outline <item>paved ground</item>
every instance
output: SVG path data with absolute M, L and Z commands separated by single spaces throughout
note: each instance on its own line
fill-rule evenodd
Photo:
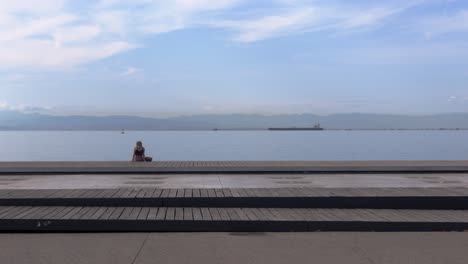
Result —
M 80 263 L 95 264 L 103 264 L 107 263 L 120 264 L 173 263 L 183 264 L 188 263 L 266 263 L 270 264 L 281 263 L 338 263 L 361 264 L 371 263 L 388 264 L 392 263 L 431 264 L 464 264 L 468 258 L 468 233 L 126 233 L 114 234 L 0 234 L 0 263 L 19 264 L 75 264 Z
M 78 189 L 101 188 L 144 187 L 169 188 L 280 188 L 289 187 L 336 188 L 360 188 L 364 187 L 377 188 L 406 187 L 468 187 L 468 174 L 457 173 L 405 174 L 398 174 L 152 174 L 129 174 L 101 175 L 97 174 L 67 175 L 0 175 L 0 189 Z

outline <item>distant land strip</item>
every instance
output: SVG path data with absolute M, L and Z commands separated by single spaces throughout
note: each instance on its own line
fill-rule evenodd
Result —
M 359 113 L 326 115 L 304 114 L 266 115 L 250 114 L 211 114 L 173 117 L 165 118 L 155 118 L 131 116 L 63 116 L 13 111 L 0 110 L 0 130 L 7 131 L 23 131 L 27 130 L 40 131 L 117 131 L 121 130 L 128 131 L 170 131 L 233 130 L 266 130 L 270 128 L 313 128 L 316 123 L 325 130 L 468 130 L 468 113 L 461 113 L 426 115 L 403 115 L 369 114 Z

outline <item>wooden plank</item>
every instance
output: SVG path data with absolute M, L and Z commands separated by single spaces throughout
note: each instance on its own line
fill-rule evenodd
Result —
M 179 188 L 175 190 L 177 190 L 176 196 L 175 197 L 179 198 L 183 198 L 185 194 L 184 191 L 184 189 Z
M 248 193 L 247 193 L 245 188 L 238 188 L 237 191 L 239 193 L 240 197 L 247 197 L 249 196 Z
M 134 188 L 129 194 L 127 198 L 135 198 L 141 190 L 140 188 Z
M 34 212 L 29 215 L 30 219 L 41 219 L 48 216 L 48 214 L 56 209 L 58 207 L 41 207 L 42 210 L 40 210 L 36 212 Z
M 260 212 L 264 215 L 266 216 L 266 220 L 271 221 L 275 219 L 275 216 L 266 208 L 259 208 Z
M 90 193 L 87 198 L 95 198 L 100 195 L 101 195 L 104 190 L 100 189 L 95 189 L 97 190 L 92 190 L 94 191 Z
M 127 190 L 123 188 L 121 188 L 117 189 L 117 192 L 116 192 L 109 197 L 110 198 L 118 198 L 122 197 L 122 196 Z
M 43 192 L 43 190 L 36 190 L 36 193 L 28 197 L 33 198 L 48 198 L 55 197 L 55 195 L 60 194 L 63 190 L 56 189 L 54 190 L 47 190 Z
M 192 189 L 186 189 L 188 188 L 184 189 L 184 195 L 183 197 L 187 198 L 191 198 L 192 196 Z
M 71 217 L 71 219 L 79 219 L 84 215 L 90 210 L 94 207 L 82 207 L 82 209 L 76 213 L 76 214 Z
M 93 189 L 87 189 L 83 190 L 80 194 L 79 192 L 79 196 L 75 198 L 86 198 L 90 195 L 96 191 Z
M 11 218 L 12 219 L 18 219 L 27 218 L 28 215 L 37 211 L 41 209 L 40 207 L 29 207 L 31 208 Z
M 246 195 L 245 197 L 254 197 L 256 196 L 252 189 L 250 188 L 244 188 L 243 191 L 244 191 Z
M 129 216 L 128 220 L 137 220 L 142 208 L 143 207 L 134 207 L 131 214 Z
M 215 198 L 216 196 L 215 190 L 210 188 L 208 189 L 207 190 L 208 194 L 207 197 L 211 198 Z
M 146 188 L 142 188 L 135 197 L 138 198 L 144 198 L 146 194 L 148 191 L 148 189 Z
M 82 194 L 86 192 L 86 190 L 79 189 L 75 189 L 77 190 L 74 190 L 67 194 L 64 198 L 77 198 L 82 195 Z
M 104 192 L 100 198 L 104 198 L 108 199 L 114 196 L 114 194 L 118 193 L 121 190 L 117 189 L 109 189 L 108 191 Z
M 183 220 L 186 221 L 193 221 L 194 219 L 193 215 L 192 208 L 188 207 L 189 208 L 184 208 L 183 213 Z
M 289 220 L 289 217 L 286 216 L 276 208 L 268 208 L 268 209 L 270 212 L 274 217 L 276 221 L 285 221 Z
M 169 197 L 169 196 L 171 189 L 163 189 L 161 194 L 160 197 L 161 198 L 165 198 Z
M 166 207 L 160 207 L 159 209 L 158 207 L 158 212 L 157 212 L 155 220 L 164 220 L 166 219 L 166 215 L 167 209 Z
M 108 218 L 108 220 L 116 220 L 120 219 L 121 215 L 123 212 L 125 208 L 123 207 L 118 207 L 114 209 L 112 213 Z
M 222 190 L 224 197 L 233 197 L 232 192 L 229 190 L 231 189 L 225 188 L 220 189 Z
M 119 220 L 130 220 L 130 215 L 131 217 L 132 212 L 134 209 L 134 207 L 125 207 L 122 213 L 118 219 Z
M 106 196 L 106 194 L 110 192 L 111 191 L 113 190 L 111 189 L 101 189 L 101 192 L 95 196 L 93 197 L 96 199 L 102 198 Z
M 229 189 L 232 195 L 232 197 L 241 197 L 240 193 L 239 193 L 237 188 L 231 188 Z
M 209 210 L 209 208 L 201 208 L 202 218 L 205 221 L 209 221 L 213 220 L 211 214 Z
M 168 207 L 166 211 L 166 215 L 165 220 L 168 221 L 174 221 L 175 219 L 175 208 L 171 207 Z
M 222 190 L 223 189 L 217 188 L 215 189 L 214 189 L 216 197 L 221 198 L 225 197 L 224 196 L 224 194 Z
M 239 217 L 241 221 L 249 221 L 250 219 L 246 213 L 240 208 L 233 208 L 236 213 Z
M 152 194 L 157 190 L 154 188 L 146 188 L 146 191 L 143 197 L 141 198 L 150 198 L 154 195 Z
M 42 214 L 44 210 L 46 210 L 49 208 L 47 207 L 36 207 L 40 209 L 31 212 L 26 215 L 24 215 L 23 214 L 22 219 L 34 219 L 36 215 Z
M 218 208 L 218 212 L 220 216 L 222 221 L 229 221 L 232 219 L 229 216 L 229 215 L 226 209 L 224 208 Z
M 134 189 L 132 188 L 124 188 L 125 190 L 126 191 L 122 192 L 118 198 L 129 198 L 129 197 L 134 191 Z
M 17 206 L 12 206 L 10 207 L 5 207 L 2 211 L 1 213 L 0 211 L 0 218 L 2 218 L 10 212 L 13 211 L 18 210 L 21 208 Z
M 193 220 L 198 221 L 204 220 L 203 219 L 202 214 L 200 208 L 192 208 Z
M 214 221 L 218 221 L 222 220 L 220 215 L 217 209 L 218 208 L 208 208 L 209 211 L 212 219 Z
M 108 207 L 98 207 L 98 209 L 94 212 L 95 213 L 88 218 L 91 220 L 96 220 L 98 219 L 107 211 Z
M 78 218 L 81 219 L 90 219 L 99 208 L 100 207 L 93 207 L 91 208 L 84 214 L 80 217 Z
M 247 208 L 254 214 L 255 214 L 258 219 L 259 220 L 264 221 L 268 220 L 268 217 L 267 216 L 263 214 L 264 213 L 260 211 L 259 208 Z
M 2 215 L 1 219 L 11 219 L 15 216 L 22 213 L 23 212 L 27 210 L 32 207 L 23 206 L 19 206 L 9 211 Z
M 161 189 L 155 189 L 153 194 L 152 194 L 151 198 L 160 198 L 162 194 L 163 190 Z
M 170 189 L 169 192 L 168 198 L 175 198 L 177 194 L 177 189 Z
M 158 211 L 158 207 L 150 207 L 148 212 L 147 219 L 148 220 L 156 220 L 156 216 Z
M 184 220 L 184 208 L 178 207 L 179 208 L 175 208 L 175 218 L 173 219 L 178 220 Z
M 145 208 L 141 208 L 141 210 L 137 218 L 137 220 L 147 220 L 147 219 L 149 212 L 150 208 L 148 207 L 143 207 Z
M 48 218 L 51 219 L 57 219 L 57 215 L 58 215 L 66 209 L 68 207 L 61 206 L 59 207 L 57 207 L 57 209 L 48 214 Z
M 200 190 L 200 197 L 209 197 L 208 193 L 208 189 L 204 188 L 203 188 L 201 189 Z
M 228 215 L 231 220 L 235 221 L 239 221 L 241 220 L 237 213 L 236 214 L 236 210 L 233 208 L 224 208 L 224 209 Z
M 54 216 L 54 219 L 61 219 L 67 214 L 75 208 L 73 207 L 65 207 L 64 210 L 63 210 L 59 213 Z
M 18 191 L 14 191 L 8 195 L 8 198 L 12 199 L 15 198 L 21 198 L 26 196 L 31 193 L 35 192 L 35 190 L 16 190 Z
M 105 211 L 98 219 L 102 220 L 106 220 L 110 219 L 111 216 L 117 208 L 118 207 L 107 207 Z
M 255 197 L 264 197 L 263 190 L 262 188 L 253 188 L 251 189 L 252 191 L 255 195 Z
M 19 207 L 15 210 L 13 210 L 6 214 L 1 218 L 5 219 L 15 219 L 15 215 L 16 216 L 25 212 L 32 208 L 33 207 L 23 206 L 21 207 Z
M 250 221 L 257 221 L 259 220 L 257 216 L 253 212 L 251 209 L 252 208 L 242 208 L 241 210 L 243 211 Z

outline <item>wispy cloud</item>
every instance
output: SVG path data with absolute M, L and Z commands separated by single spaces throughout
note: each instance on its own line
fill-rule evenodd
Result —
M 142 71 L 142 69 L 134 67 L 127 67 L 125 71 L 121 73 L 121 76 L 127 76 L 132 75 L 134 74 Z
M 375 7 L 341 5 L 333 6 L 324 4 L 298 3 L 295 1 L 284 1 L 285 5 L 278 9 L 277 13 L 257 18 L 226 21 L 217 21 L 212 23 L 213 26 L 224 28 L 237 32 L 233 39 L 242 42 L 252 42 L 271 38 L 300 33 L 314 31 L 344 32 L 348 33 L 355 30 L 369 29 L 378 25 L 390 17 L 401 13 L 419 3 L 415 2 L 391 6 L 384 5 Z
M 468 96 L 456 96 L 452 95 L 454 96 L 450 96 L 447 101 L 451 103 L 456 103 L 454 104 L 460 103 L 465 104 L 463 103 L 468 103 Z
M 10 104 L 6 101 L 0 101 L 0 111 L 6 111 L 4 110 L 11 111 L 30 112 L 46 112 L 52 110 L 52 107 L 42 106 L 34 106 L 22 104 L 14 105 Z
M 319 13 L 313 8 L 307 8 L 305 9 L 295 9 L 279 15 L 274 15 L 262 17 L 257 19 L 217 22 L 214 26 L 225 28 L 238 32 L 234 39 L 234 40 L 242 42 L 251 42 L 292 33 L 303 30 L 310 26 L 315 22 L 319 20 Z
M 319 1 L 276 1 L 253 8 L 260 12 L 245 13 L 243 7 L 252 7 L 251 2 L 243 0 L 104 0 L 81 3 L 69 0 L 19 0 L 15 1 L 3 1 L 0 5 L 0 68 L 30 67 L 35 68 L 63 68 L 86 64 L 130 50 L 139 46 L 144 36 L 150 34 L 159 34 L 196 27 L 223 29 L 233 33 L 232 40 L 240 42 L 252 42 L 310 31 L 324 31 L 339 32 L 372 27 L 412 6 L 408 4 L 395 5 L 379 4 L 366 5 L 341 2 L 332 5 Z M 457 20 L 462 21 L 465 16 L 464 12 Z

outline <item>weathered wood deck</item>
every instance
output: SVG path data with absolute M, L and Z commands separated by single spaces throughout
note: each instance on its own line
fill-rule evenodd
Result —
M 142 163 L 122 162 L 0 162 L 0 174 L 38 173 L 42 174 L 51 173 L 167 173 L 171 172 L 186 173 L 219 173 L 266 172 L 270 173 L 285 172 L 396 172 L 468 172 L 468 161 L 157 161 L 153 162 Z
M 468 230 L 468 188 L 436 188 L 303 188 L 207 188 L 203 189 L 137 188 L 91 189 L 56 189 L 52 190 L 24 189 L 0 189 L 0 232 L 92 232 L 173 231 L 460 231 Z M 355 173 L 409 173 L 468 172 L 468 161 L 349 161 L 335 162 L 303 161 L 261 161 L 257 162 L 237 161 L 160 161 L 148 163 L 114 162 L 0 162 L 0 174 L 40 174 L 133 173 L 282 173 L 338 173 L 342 172 Z
M 128 207 L 147 206 L 162 207 L 231 207 L 254 208 L 262 207 L 277 208 L 347 208 L 392 209 L 468 209 L 468 188 L 233 188 L 211 189 L 170 189 L 148 188 L 120 188 L 118 189 L 63 189 L 41 190 L 0 190 L 0 206 L 105 206 Z
M 37 232 L 70 231 L 91 232 L 89 231 L 110 232 L 157 231 L 271 231 L 461 231 L 468 230 L 468 211 L 442 210 L 401 210 L 369 209 L 294 209 L 272 208 L 200 208 L 168 207 L 0 207 L 0 231 L 33 231 Z
M 305 188 L 239 189 L 232 188 L 220 189 L 168 189 L 146 188 L 123 188 L 117 189 L 35 190 L 0 190 L 0 232 L 122 232 L 145 231 L 328 231 L 461 231 L 468 230 L 468 188 L 396 188 L 382 189 L 362 188 L 352 189 L 348 188 L 334 189 Z

